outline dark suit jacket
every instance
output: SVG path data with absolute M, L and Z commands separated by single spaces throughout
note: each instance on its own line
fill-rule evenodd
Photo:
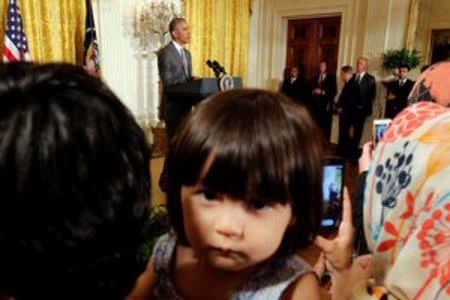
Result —
M 289 77 L 284 80 L 281 88 L 281 92 L 282 92 L 286 95 L 296 100 L 304 101 L 306 96 L 307 90 L 306 84 L 304 80 L 303 79 L 299 77 L 292 83 L 290 77 Z
M 357 102 L 361 109 L 363 113 L 367 116 L 372 114 L 372 108 L 373 102 L 376 96 L 376 82 L 374 76 L 366 72 L 360 82 L 361 83 L 356 83 L 356 73 L 351 79 L 357 84 L 353 86 L 358 90 L 355 93 L 356 96 L 359 92 L 359 98 Z
M 342 115 L 352 117 L 356 114 L 362 114 L 362 105 L 359 101 L 360 101 L 360 97 L 359 88 L 357 85 L 356 81 L 350 79 L 350 80 L 345 83 L 342 90 L 340 95 L 336 104 L 336 108 L 342 108 L 343 110 Z
M 180 53 L 172 42 L 170 42 L 158 52 L 158 67 L 160 76 L 163 86 L 163 92 L 160 110 L 162 110 L 160 113 L 161 117 L 167 122 L 175 122 L 179 123 L 184 116 L 191 110 L 191 103 L 183 102 L 182 98 L 167 97 L 165 92 L 166 88 L 178 84 L 186 83 L 188 81 L 192 79 L 192 61 L 190 52 L 185 48 L 185 52 L 188 63 L 188 74 L 185 73 L 184 67 Z
M 327 74 L 325 78 L 326 79 L 322 81 L 322 83 L 319 82 L 319 75 L 313 77 L 312 84 L 312 90 L 316 89 L 314 88 L 319 88 L 325 91 L 325 94 L 319 96 L 320 100 L 320 109 L 329 112 L 331 112 L 333 107 L 334 101 L 337 91 L 337 87 L 336 80 L 335 76 L 331 75 L 332 74 Z
M 388 83 L 387 88 L 387 94 L 393 94 L 396 96 L 394 100 L 386 100 L 385 117 L 393 119 L 400 111 L 407 107 L 408 103 L 407 98 L 414 85 L 414 81 L 407 79 L 403 85 L 404 86 L 400 86 L 399 81 L 400 80 L 396 80 Z

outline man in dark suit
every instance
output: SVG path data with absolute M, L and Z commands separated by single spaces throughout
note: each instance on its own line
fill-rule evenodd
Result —
M 328 73 L 327 66 L 327 62 L 323 60 L 319 63 L 319 74 L 313 78 L 312 83 L 312 97 L 311 101 L 313 116 L 318 124 L 322 130 L 328 142 L 330 139 L 331 133 L 332 117 L 334 102 L 335 97 L 337 92 L 336 79 L 333 75 Z
M 167 138 L 169 144 L 173 137 L 177 128 L 182 121 L 189 113 L 192 107 L 192 103 L 182 98 L 176 97 L 167 97 L 167 88 L 179 84 L 185 83 L 192 79 L 192 66 L 191 53 L 184 47 L 190 42 L 191 36 L 190 28 L 188 22 L 183 18 L 174 18 L 169 25 L 169 29 L 172 39 L 169 43 L 158 52 L 158 68 L 163 88 L 161 105 L 160 110 L 160 114 L 165 121 Z M 165 162 L 159 183 L 162 190 L 165 191 L 167 187 L 167 167 Z
M 397 114 L 405 108 L 408 104 L 407 98 L 414 85 L 414 81 L 407 78 L 410 68 L 408 65 L 401 65 L 399 68 L 398 79 L 388 83 L 387 88 L 386 104 L 384 117 L 393 119 Z
M 376 82 L 374 76 L 373 76 L 367 72 L 368 64 L 368 60 L 361 56 L 357 61 L 357 72 L 351 80 L 355 82 L 350 86 L 354 89 L 352 92 L 354 98 L 355 96 L 356 111 L 353 117 L 354 127 L 354 133 L 350 144 L 351 148 L 355 155 L 359 156 L 358 150 L 363 128 L 366 118 L 372 114 L 372 108 L 373 102 L 376 96 Z
M 341 72 L 340 75 L 341 79 L 344 83 L 341 93 L 336 104 L 336 111 L 339 115 L 339 135 L 337 152 L 339 155 L 346 156 L 351 154 L 350 146 L 352 142 L 350 136 L 350 128 L 355 126 L 355 115 L 358 111 L 357 107 L 358 105 L 357 101 L 359 96 L 359 92 L 357 92 L 356 81 L 352 80 L 353 75 L 353 71 L 352 67 L 347 65 L 341 68 Z
M 301 102 L 305 101 L 306 91 L 306 85 L 304 80 L 300 77 L 299 68 L 295 66 L 290 68 L 289 76 L 285 78 L 282 84 L 281 91 L 282 92 L 296 101 L 300 101 Z

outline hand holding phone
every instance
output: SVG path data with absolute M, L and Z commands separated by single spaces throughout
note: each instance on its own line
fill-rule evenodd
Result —
M 344 195 L 344 199 L 342 205 L 342 219 L 340 225 L 339 225 L 337 234 L 332 239 L 328 239 L 322 236 L 318 235 L 315 240 L 315 244 L 324 252 L 327 262 L 331 265 L 334 270 L 339 271 L 348 268 L 351 264 L 352 250 L 352 246 L 354 235 L 354 230 L 352 222 L 352 210 L 350 197 L 348 192 L 345 188 Z

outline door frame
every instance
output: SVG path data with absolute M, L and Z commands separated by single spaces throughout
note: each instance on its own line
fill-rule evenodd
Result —
M 335 69 L 335 74 L 338 74 L 339 66 L 339 49 L 341 41 L 340 36 L 341 38 L 341 33 L 342 19 L 341 15 L 334 15 L 330 16 L 315 16 L 312 18 L 290 18 L 286 20 L 287 24 L 287 28 L 286 33 L 289 37 L 289 21 L 293 20 L 294 21 L 301 21 L 305 20 L 316 21 L 321 19 L 334 18 L 339 18 L 339 30 L 338 35 L 339 35 L 337 51 L 336 64 Z M 314 61 L 313 58 L 312 68 L 312 72 L 310 78 L 305 75 L 306 70 L 300 70 L 300 71 L 306 79 L 310 80 L 316 75 L 317 75 L 319 63 L 321 59 Z M 328 73 L 332 69 L 331 66 L 330 61 L 322 56 L 322 60 L 323 59 L 328 62 L 327 67 Z M 290 67 L 293 65 L 288 63 L 287 58 L 287 48 L 286 51 L 285 67 Z M 315 34 L 318 34 L 316 24 L 312 27 L 314 27 Z M 319 41 L 316 39 L 314 39 L 313 43 L 317 43 Z M 286 45 L 288 44 L 288 36 L 287 38 Z
M 277 89 L 285 67 L 286 57 L 287 36 L 288 22 L 289 19 L 302 19 L 341 16 L 341 21 L 340 34 L 338 50 L 338 55 L 336 75 L 338 75 L 338 71 L 341 66 L 345 64 L 354 64 L 357 58 L 360 54 L 363 47 L 363 40 L 358 39 L 360 28 L 356 26 L 358 22 L 357 18 L 352 18 L 361 8 L 365 1 L 350 1 L 345 4 L 336 5 L 322 4 L 317 4 L 296 9 L 274 10 L 273 15 L 274 25 L 272 31 L 272 48 L 269 52 L 271 56 L 277 58 L 272 60 L 270 68 L 270 77 L 272 79 L 269 85 L 272 89 Z

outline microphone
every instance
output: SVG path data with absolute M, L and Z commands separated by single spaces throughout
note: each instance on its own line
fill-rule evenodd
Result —
M 214 71 L 215 77 L 219 77 L 221 72 L 220 67 L 220 65 L 216 62 L 218 61 L 215 61 L 207 60 L 206 63 L 208 66 L 209 67 Z
M 220 71 L 218 72 L 226 74 L 224 67 L 219 64 L 221 63 L 219 63 L 215 60 L 211 63 Z

